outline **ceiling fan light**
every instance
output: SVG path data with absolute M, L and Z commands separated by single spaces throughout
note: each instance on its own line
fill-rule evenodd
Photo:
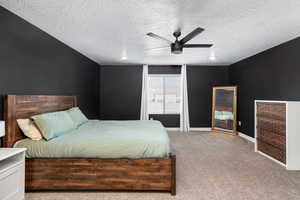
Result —
M 216 59 L 215 54 L 212 52 L 209 57 L 210 62 L 211 61 L 215 61 Z
M 181 54 L 182 52 L 182 50 L 173 50 L 172 53 L 175 54 Z
M 172 43 L 171 46 L 171 53 L 176 54 L 181 54 L 183 50 L 183 47 L 177 43 Z

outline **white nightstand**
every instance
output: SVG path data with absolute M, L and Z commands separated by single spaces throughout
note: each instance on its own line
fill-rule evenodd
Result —
M 0 148 L 0 199 L 3 200 L 20 200 L 24 199 L 25 181 L 25 153 L 26 149 L 22 148 Z

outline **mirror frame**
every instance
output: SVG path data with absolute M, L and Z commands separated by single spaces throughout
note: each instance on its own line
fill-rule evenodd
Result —
M 236 115 L 237 107 L 237 86 L 219 86 L 217 87 L 213 87 L 212 100 L 212 124 L 211 131 L 214 132 L 224 133 L 226 134 L 237 135 L 237 113 Z M 233 113 L 234 117 L 233 124 L 233 129 L 232 131 L 228 131 L 219 129 L 218 130 L 216 126 L 215 128 L 215 99 L 216 95 L 215 94 L 216 90 L 221 89 L 230 89 L 228 88 L 233 89 L 234 93 L 233 102 Z

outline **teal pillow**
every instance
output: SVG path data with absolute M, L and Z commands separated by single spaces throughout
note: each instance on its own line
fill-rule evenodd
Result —
M 57 112 L 49 113 L 38 115 L 33 116 L 32 118 L 46 140 L 50 140 L 76 128 L 75 124 L 74 123 L 69 115 L 66 111 L 60 111 L 62 112 Z
M 81 111 L 78 107 L 73 107 L 75 108 L 72 108 L 68 110 L 67 111 L 67 112 L 71 118 L 75 125 L 77 127 L 88 121 L 88 119 Z

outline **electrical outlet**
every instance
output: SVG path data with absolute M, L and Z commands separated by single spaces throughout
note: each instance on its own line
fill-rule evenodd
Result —
M 242 124 L 242 122 L 240 121 L 238 121 L 238 125 L 241 126 Z

